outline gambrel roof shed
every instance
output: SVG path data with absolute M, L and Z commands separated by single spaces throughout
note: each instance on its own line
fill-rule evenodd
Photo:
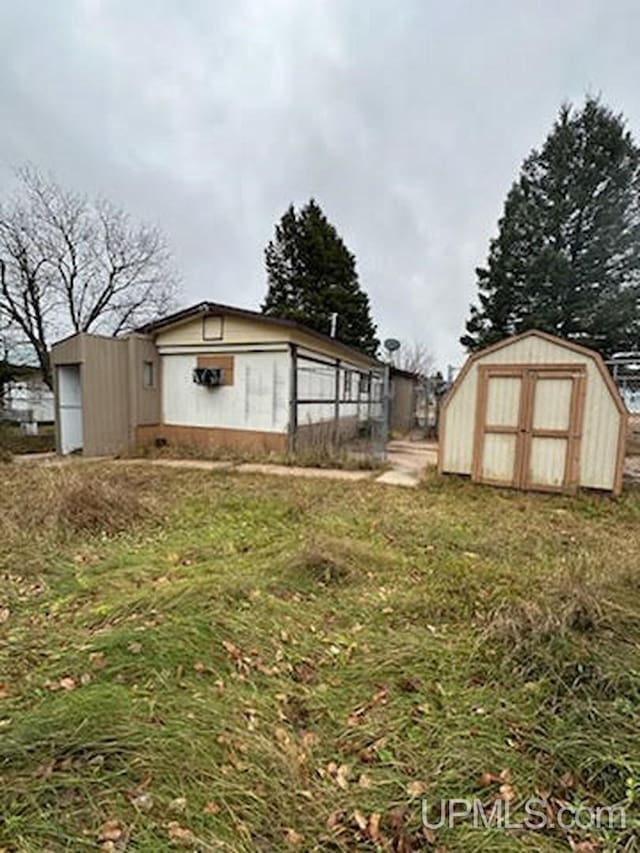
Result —
M 440 425 L 439 471 L 469 475 L 474 481 L 509 487 L 550 491 L 573 492 L 579 487 L 607 490 L 616 493 L 621 492 L 628 412 L 600 355 L 590 349 L 537 330 L 532 330 L 504 340 L 470 356 L 456 379 L 443 404 Z

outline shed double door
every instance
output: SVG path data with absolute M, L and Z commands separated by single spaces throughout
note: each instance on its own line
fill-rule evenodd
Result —
M 552 491 L 575 491 L 578 485 L 580 452 L 586 374 L 583 365 L 480 365 L 474 441 L 472 479 L 479 482 L 525 489 Z

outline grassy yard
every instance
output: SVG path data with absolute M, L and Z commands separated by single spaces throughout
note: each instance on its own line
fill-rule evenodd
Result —
M 71 464 L 63 468 L 13 464 L 0 467 L 0 848 L 9 851 L 173 851 L 476 851 L 635 850 L 640 791 L 640 491 L 620 498 L 529 496 L 433 479 L 416 491 L 371 484 L 272 478 L 130 466 Z M 627 830 L 596 832 L 474 830 L 468 821 L 433 833 L 421 829 L 421 801 L 460 798 L 520 802 L 542 794 L 552 804 L 627 805 Z

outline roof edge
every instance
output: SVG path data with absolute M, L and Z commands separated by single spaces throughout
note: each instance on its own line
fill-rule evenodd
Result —
M 508 337 L 489 346 L 470 354 L 443 401 L 441 409 L 444 413 L 457 390 L 475 362 L 484 357 L 516 342 L 530 337 L 535 336 L 552 343 L 569 349 L 593 360 L 607 387 L 618 411 L 626 417 L 628 412 L 617 387 L 605 364 L 601 354 L 597 351 L 538 329 L 531 329 Z
M 373 365 L 383 367 L 382 362 L 359 349 L 330 336 L 317 331 L 304 324 L 297 321 L 264 314 L 252 310 L 206 301 L 202 301 L 165 317 L 141 326 L 134 330 L 137 334 L 154 334 L 165 328 L 185 322 L 193 318 L 215 314 L 227 315 L 250 319 L 295 330 L 308 335 L 326 344 L 343 349 L 344 351 L 355 355 Z

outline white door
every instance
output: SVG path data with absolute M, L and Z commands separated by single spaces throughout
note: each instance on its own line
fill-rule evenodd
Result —
M 62 454 L 68 454 L 83 448 L 82 398 L 81 394 L 80 365 L 58 365 L 57 370 L 57 385 L 58 393 L 60 446 Z

